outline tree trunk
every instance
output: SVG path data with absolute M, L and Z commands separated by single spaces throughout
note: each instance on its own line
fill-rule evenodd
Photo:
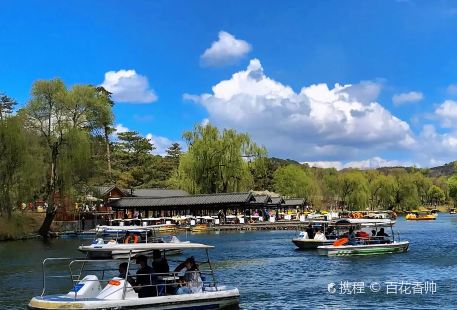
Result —
M 111 183 L 112 179 L 111 160 L 110 149 L 108 127 L 109 126 L 105 126 L 104 128 L 104 132 L 106 147 L 107 160 L 108 168 L 108 174 L 109 180 Z
M 55 216 L 57 210 L 54 206 L 54 196 L 56 187 L 57 169 L 57 160 L 59 149 L 59 145 L 56 141 L 52 146 L 52 152 L 51 173 L 47 192 L 47 196 L 45 200 L 48 201 L 48 207 L 46 211 L 46 216 L 39 230 L 39 234 L 44 238 L 48 238 L 51 226 Z M 48 198 L 51 197 L 51 199 Z

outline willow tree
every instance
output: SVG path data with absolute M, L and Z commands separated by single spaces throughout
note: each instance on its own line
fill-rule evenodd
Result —
M 447 182 L 449 190 L 449 196 L 451 199 L 455 207 L 456 205 L 457 207 L 457 174 L 453 174 L 448 180 Z
M 311 203 L 314 205 L 319 204 L 318 185 L 312 174 L 305 172 L 304 168 L 297 165 L 293 165 L 291 164 L 277 169 L 274 173 L 273 180 L 275 190 L 283 195 L 283 196 L 304 198 L 307 203 Z
M 191 131 L 185 132 L 183 136 L 188 146 L 188 152 L 181 156 L 178 172 L 177 181 L 179 187 L 193 193 L 221 193 L 243 191 L 247 190 L 251 187 L 253 180 L 249 165 L 254 163 L 258 159 L 266 156 L 266 150 L 253 142 L 247 134 L 242 133 L 238 133 L 234 130 L 223 130 L 222 133 L 215 127 L 209 124 L 205 126 L 198 125 Z
M 24 128 L 22 119 L 18 116 L 13 116 L 0 120 L 0 213 L 10 217 L 14 206 L 18 206 L 22 202 L 32 199 L 33 191 L 40 191 L 40 185 L 43 180 L 43 166 L 41 158 L 41 151 L 34 136 L 32 136 Z
M 337 192 L 342 204 L 347 207 L 351 209 L 355 209 L 360 210 L 367 206 L 369 197 L 368 196 L 368 184 L 366 179 L 364 175 L 361 171 L 357 170 L 350 170 L 339 173 L 337 179 Z
M 34 83 L 31 93 L 32 97 L 23 111 L 27 118 L 27 125 L 40 137 L 47 149 L 46 156 L 46 162 L 49 166 L 48 178 L 44 197 L 48 202 L 49 207 L 44 221 L 39 231 L 40 235 L 47 236 L 57 210 L 54 204 L 54 196 L 59 189 L 65 190 L 65 181 L 75 178 L 64 177 L 59 169 L 67 163 L 64 159 L 65 149 L 74 151 L 81 146 L 81 138 L 85 135 L 78 132 L 89 134 L 101 126 L 101 119 L 111 112 L 111 108 L 105 100 L 100 100 L 97 90 L 93 87 L 88 85 L 76 85 L 70 91 L 66 88 L 62 80 L 58 79 L 51 80 L 41 80 Z M 80 170 L 74 170 L 70 173 L 77 174 Z

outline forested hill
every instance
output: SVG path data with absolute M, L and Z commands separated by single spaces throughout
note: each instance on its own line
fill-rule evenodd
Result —
M 433 177 L 442 177 L 440 176 L 448 177 L 457 172 L 457 161 L 453 161 L 442 166 L 439 166 L 428 169 L 428 176 Z
M 402 166 L 390 167 L 385 167 L 377 168 L 376 170 L 386 173 L 389 173 L 395 171 L 393 170 L 403 169 L 407 171 L 407 172 L 411 172 L 419 170 L 423 172 L 426 176 L 434 178 L 443 177 L 449 177 L 455 173 L 457 172 L 457 161 L 453 161 L 444 165 L 430 168 L 403 167 Z

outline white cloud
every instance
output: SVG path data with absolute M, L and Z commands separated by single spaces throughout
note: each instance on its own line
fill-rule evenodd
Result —
M 457 128 L 457 101 L 450 100 L 446 100 L 440 105 L 438 107 L 435 111 L 435 113 L 438 119 L 441 123 L 441 126 L 444 127 L 453 128 Z
M 201 61 L 203 65 L 210 66 L 216 66 L 230 64 L 234 63 L 241 58 L 251 51 L 252 47 L 249 43 L 245 41 L 240 39 L 236 39 L 233 35 L 229 33 L 224 31 L 220 31 L 218 35 L 218 40 L 213 42 L 210 48 L 206 49 L 201 56 Z
M 114 131 L 115 132 L 111 133 L 111 139 L 116 140 L 117 140 L 118 134 L 130 131 L 128 127 L 123 126 L 123 124 L 118 124 L 114 126 Z
M 447 87 L 447 91 L 449 94 L 454 96 L 457 95 L 457 84 L 452 84 Z
M 303 162 L 309 165 L 310 167 L 323 168 L 334 168 L 338 170 L 339 170 L 343 169 L 344 165 L 342 162 L 338 161 L 317 161 L 313 162 Z
M 421 92 L 411 91 L 411 92 L 396 94 L 392 97 L 392 102 L 396 105 L 400 105 L 406 103 L 415 103 L 420 101 L 423 100 L 424 96 Z
M 209 119 L 208 118 L 204 118 L 201 122 L 201 125 L 205 127 L 206 126 L 209 124 Z
M 153 153 L 161 156 L 165 156 L 166 155 L 166 151 L 172 144 L 176 142 L 179 143 L 184 152 L 185 148 L 185 144 L 181 141 L 177 141 L 171 140 L 169 138 L 161 136 L 156 136 L 149 133 L 146 136 L 147 139 L 151 141 L 155 148 L 153 151 Z
M 328 161 L 341 160 L 346 161 L 365 156 L 375 156 L 379 151 L 411 147 L 416 142 L 408 124 L 394 116 L 380 104 L 373 101 L 379 92 L 380 86 L 366 81 L 356 85 L 336 85 L 331 89 L 325 84 L 318 84 L 304 87 L 297 93 L 291 88 L 266 76 L 259 60 L 253 59 L 246 70 L 235 73 L 229 80 L 224 80 L 213 86 L 211 94 L 193 95 L 186 95 L 185 98 L 199 102 L 207 109 L 210 122 L 220 127 L 235 128 L 240 131 L 250 133 L 256 142 L 267 147 L 273 155 L 304 161 L 324 160 Z
M 105 73 L 105 79 L 101 85 L 107 90 L 112 93 L 112 97 L 115 102 L 142 103 L 150 103 L 156 101 L 158 98 L 153 89 L 150 88 L 147 77 L 137 74 L 135 70 L 121 70 L 117 71 L 110 71 Z
M 115 131 L 117 134 L 127 132 L 129 131 L 129 129 L 121 124 L 117 124 L 115 127 Z
M 457 130 L 441 133 L 437 132 L 434 126 L 429 124 L 423 126 L 422 130 L 418 137 L 418 143 L 415 154 L 418 162 L 423 162 L 425 167 L 426 166 L 430 167 L 456 160 L 457 148 Z
M 335 168 L 339 170 L 346 168 L 374 169 L 384 167 L 407 166 L 412 166 L 413 164 L 409 162 L 394 160 L 387 160 L 380 157 L 373 157 L 373 158 L 365 160 L 352 161 L 344 163 L 340 161 L 327 161 L 307 162 L 311 167 L 328 168 Z

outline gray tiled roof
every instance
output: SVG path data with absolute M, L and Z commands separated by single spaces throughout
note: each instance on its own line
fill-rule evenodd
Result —
M 275 204 L 279 205 L 285 202 L 283 198 L 281 197 L 272 197 L 271 200 L 271 204 Z
M 147 188 L 145 189 L 133 189 L 133 197 L 154 197 L 158 198 L 167 197 L 184 196 L 188 196 L 189 194 L 183 190 L 173 189 L 148 188 Z M 96 191 L 100 196 L 104 196 L 116 187 L 114 184 L 110 186 L 101 186 L 93 187 Z M 118 187 L 118 189 L 122 191 L 126 196 L 132 196 L 132 189 L 124 189 Z
M 94 187 L 95 191 L 96 191 L 95 195 L 104 196 L 107 194 L 116 187 L 123 192 L 126 196 L 129 195 L 129 190 L 123 189 L 120 188 L 115 185 L 110 185 L 106 186 L 98 186 Z
M 154 207 L 189 206 L 236 204 L 246 204 L 254 199 L 252 193 L 225 193 L 221 194 L 202 195 L 186 196 L 181 196 L 157 198 L 145 197 L 125 197 L 112 203 L 112 208 L 139 208 Z
M 300 206 L 304 205 L 304 201 L 305 202 L 303 198 L 294 198 L 290 199 L 285 199 L 283 204 L 281 205 L 284 206 Z
M 186 192 L 182 190 L 172 189 L 158 189 L 154 188 L 152 189 L 134 189 L 133 192 L 133 196 L 136 197 L 155 197 L 160 198 L 167 197 L 188 196 L 190 195 Z
M 271 202 L 271 197 L 268 195 L 256 195 L 258 196 L 254 196 L 254 200 L 250 202 L 252 203 L 257 204 L 267 204 L 265 203 Z

